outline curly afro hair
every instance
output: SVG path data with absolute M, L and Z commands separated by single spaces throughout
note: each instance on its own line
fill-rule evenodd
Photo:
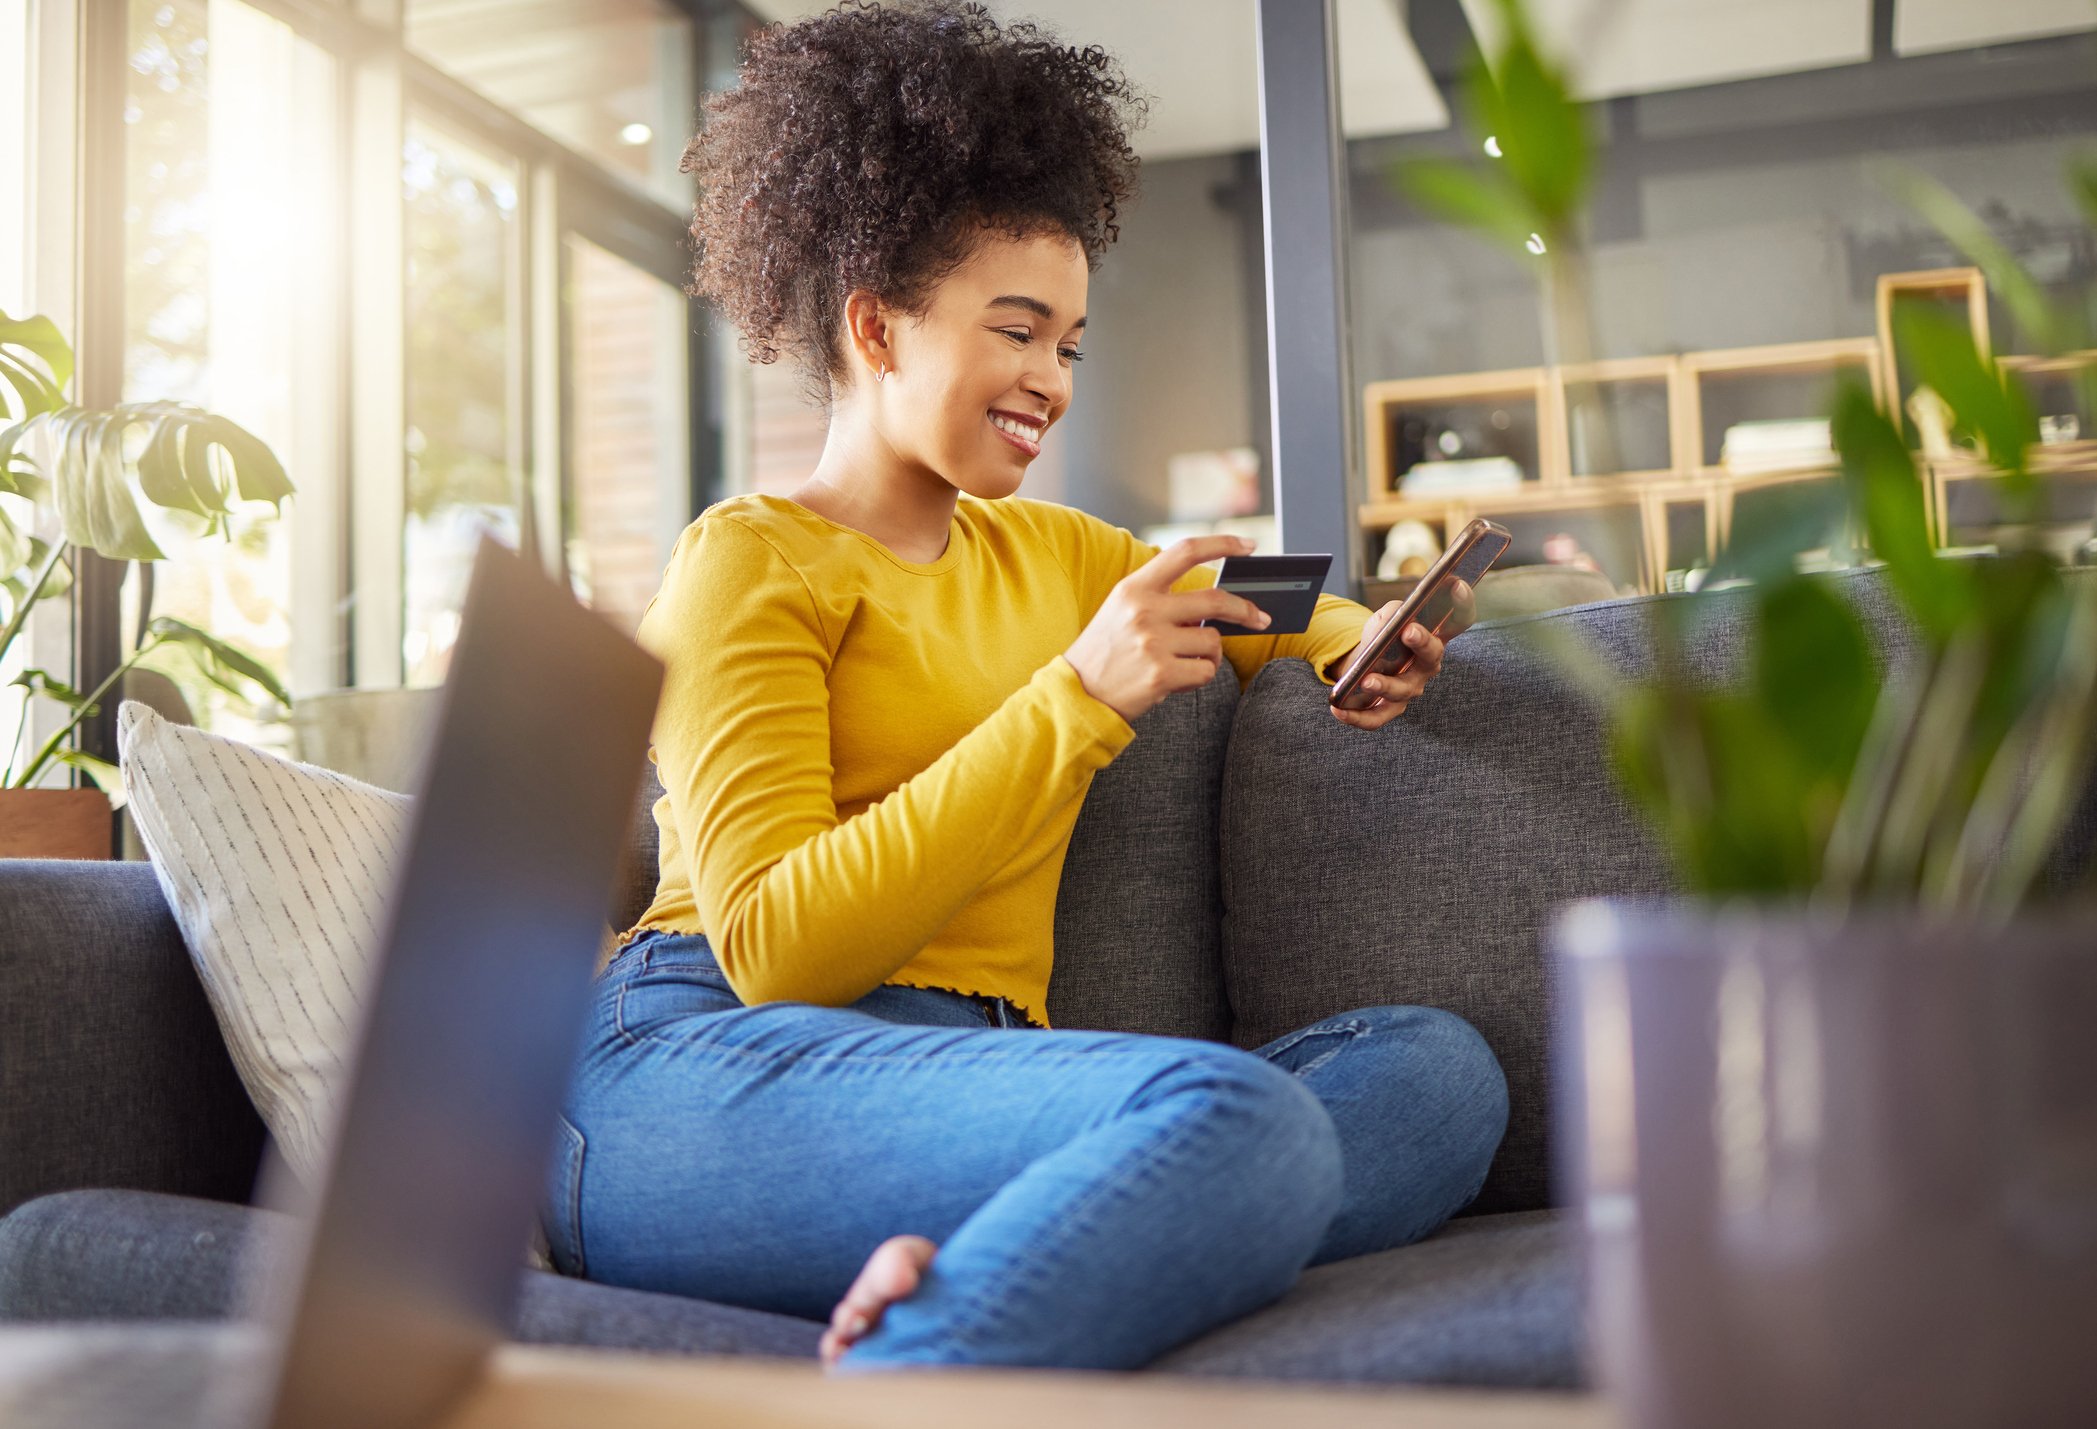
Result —
M 841 335 L 844 300 L 863 288 L 901 312 L 921 313 L 936 285 L 965 261 L 978 235 L 991 228 L 1019 237 L 1059 233 L 1082 247 L 1091 267 L 1118 235 L 1118 213 L 1135 194 L 1137 162 L 1127 132 L 1141 123 L 1147 102 L 1103 49 L 1069 47 L 1031 23 L 1000 25 L 981 4 L 944 0 L 852 1 L 794 24 L 765 26 L 747 43 L 738 87 L 712 97 L 679 167 L 698 178 L 691 294 L 711 301 L 736 325 L 753 362 L 795 359 L 819 402 L 847 372 Z

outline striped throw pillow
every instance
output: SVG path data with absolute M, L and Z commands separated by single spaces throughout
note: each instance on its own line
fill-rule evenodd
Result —
M 295 763 L 241 742 L 168 721 L 140 702 L 126 701 L 117 717 L 120 762 L 132 814 L 239 1076 L 294 1175 L 310 1187 L 322 1166 L 332 1123 L 329 1110 L 355 1036 L 359 1003 L 381 927 L 395 860 L 407 833 L 412 800 L 316 766 Z
M 323 768 L 287 760 L 244 743 L 167 721 L 140 702 L 126 701 L 118 716 L 120 763 L 133 817 L 240 1078 L 292 1173 L 307 1187 L 316 1185 L 333 1127 L 331 1107 L 354 1044 L 358 1010 L 385 913 L 397 857 L 405 842 L 413 800 Z M 533 1222 L 525 1262 L 542 1271 L 551 1269 L 542 1225 Z M 599 968 L 616 948 L 610 925 L 601 931 Z

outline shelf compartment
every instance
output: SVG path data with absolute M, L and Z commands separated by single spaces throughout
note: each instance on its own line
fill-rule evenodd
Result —
M 1571 480 L 1581 482 L 1608 476 L 1623 479 L 1661 479 L 1682 471 L 1683 435 L 1687 396 L 1681 360 L 1672 356 L 1608 360 L 1546 370 L 1554 430 L 1565 435 L 1564 469 Z M 1593 421 L 1598 411 L 1609 424 L 1616 451 L 1602 452 Z
M 1739 422 L 1769 420 L 1822 420 L 1830 410 L 1834 381 L 1846 371 L 1865 377 L 1879 395 L 1879 344 L 1875 338 L 1858 338 L 1687 354 L 1682 360 L 1687 384 L 1684 462 L 1700 472 L 1720 472 L 1735 480 L 1810 470 L 1827 465 L 1825 451 L 1802 452 L 1796 463 L 1762 469 L 1733 469 L 1721 462 L 1725 430 Z
M 1815 469 L 1734 477 L 1714 486 L 1718 498 L 1717 549 L 1723 553 L 1740 540 L 1752 541 L 1781 525 L 1810 524 L 1816 533 L 1839 534 L 1854 543 L 1855 535 L 1847 516 L 1847 498 L 1840 469 L 1823 467 Z
M 1368 384 L 1364 392 L 1364 429 L 1371 501 L 1401 498 L 1402 478 L 1435 446 L 1442 431 L 1454 432 L 1462 443 L 1461 458 L 1506 456 L 1520 466 L 1526 484 L 1560 479 L 1555 455 L 1562 445 L 1552 421 L 1544 368 L 1528 368 L 1459 376 L 1385 381 Z M 1452 490 L 1421 499 L 1445 502 L 1471 494 Z
M 1908 434 L 1912 427 L 1905 404 L 1913 389 L 1902 381 L 1893 329 L 1893 317 L 1896 306 L 1905 301 L 1923 301 L 1963 308 L 1978 350 L 1990 351 L 1990 324 L 1986 281 L 1980 269 L 1971 266 L 1880 275 L 1876 285 L 1876 323 L 1881 350 L 1878 389 L 1882 407 L 1887 409 L 1898 429 Z
M 1997 359 L 2001 368 L 2017 376 L 2042 424 L 2042 451 L 2066 450 L 2097 445 L 2097 411 L 2093 409 L 2090 383 L 2097 377 L 2097 350 L 2086 350 L 2055 357 L 2004 355 Z M 2056 424 L 2071 418 L 2075 437 L 2045 441 L 2045 429 L 2050 420 Z

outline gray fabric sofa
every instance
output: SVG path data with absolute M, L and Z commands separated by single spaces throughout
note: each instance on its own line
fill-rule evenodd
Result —
M 1666 861 L 1612 784 L 1596 718 L 1533 647 L 1537 620 L 1572 624 L 1618 669 L 1640 668 L 1653 602 L 1631 599 L 1480 626 L 1453 645 L 1445 674 L 1404 718 L 1373 734 L 1331 720 L 1317 678 L 1302 660 L 1272 662 L 1242 694 L 1227 664 L 1209 687 L 1174 697 L 1143 717 L 1136 740 L 1090 789 L 1062 875 L 1050 1013 L 1057 1024 L 1258 1044 L 1324 1014 L 1380 1003 L 1428 1003 L 1460 1012 L 1485 1034 L 1509 1074 L 1512 1120 L 1492 1173 L 1471 1211 L 1425 1243 L 1310 1270 L 1283 1300 L 1161 1356 L 1154 1371 L 1304 1380 L 1570 1387 L 1584 1383 L 1577 1248 L 1553 1197 L 1549 1127 L 1549 980 L 1540 940 L 1553 908 L 1574 897 L 1665 892 Z M 264 1134 L 233 1073 L 176 931 L 147 866 L 0 862 L 0 1320 L 207 1318 L 228 1313 L 239 1247 L 273 1218 L 246 1205 Z M 821 1327 L 810 1321 L 528 1273 L 514 1332 L 520 1339 L 665 1351 L 813 1356 Z M 1724 591 L 1700 601 L 1692 657 L 1714 679 L 1737 673 L 1750 602 Z M 1833 577 L 1864 614 L 1890 661 L 1911 649 L 1881 576 Z M 645 901 L 653 865 L 653 826 L 637 809 L 632 879 L 613 914 L 629 918 Z M 2097 799 L 2085 796 L 2060 860 L 2081 868 L 2097 838 Z

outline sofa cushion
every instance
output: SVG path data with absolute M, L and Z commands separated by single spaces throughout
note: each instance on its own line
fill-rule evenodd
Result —
M 81 1191 L 40 1198 L 0 1220 L 0 1321 L 199 1319 L 225 1318 L 236 1308 L 242 1259 L 258 1236 L 280 1235 L 288 1223 L 280 1214 L 243 1206 L 141 1192 Z M 629 1291 L 525 1269 L 511 1331 L 518 1341 L 685 1353 L 814 1357 L 823 1326 L 815 1322 L 675 1296 Z
M 1582 1288 L 1574 1226 L 1555 1211 L 1462 1218 L 1424 1242 L 1311 1268 L 1280 1301 L 1167 1353 L 1147 1368 L 1178 1374 L 1340 1382 L 1484 1385 L 1506 1388 L 1579 1388 L 1588 1383 L 1583 1361 Z
M 1581 1384 L 1578 1285 L 1569 1228 L 1552 1213 L 1467 1219 L 1414 1246 L 1316 1267 L 1277 1303 L 1173 1350 L 1148 1368 L 1173 1373 L 1303 1380 L 1567 1387 Z M 0 1220 L 0 1322 L 216 1319 L 233 1313 L 241 1260 L 257 1237 L 283 1233 L 284 1217 L 252 1208 L 144 1193 L 89 1190 L 42 1198 Z M 823 1326 L 815 1321 L 525 1271 L 513 1327 L 514 1338 L 528 1342 L 681 1353 L 752 1354 L 813 1358 Z
M 249 1195 L 265 1134 L 237 1076 L 152 870 L 142 863 L 0 860 L 0 1214 L 46 1192 L 91 1186 L 121 1186 L 239 1200 Z
M 652 758 L 645 761 L 630 832 L 630 839 L 615 886 L 610 925 L 619 932 L 633 928 L 654 900 L 659 880 L 660 840 L 655 805 L 667 796 Z
M 1330 716 L 1323 687 L 1300 661 L 1271 664 L 1241 697 L 1226 764 L 1222 812 L 1225 968 L 1238 1046 L 1255 1047 L 1318 1018 L 1368 1005 L 1417 1003 L 1449 1008 L 1474 1023 L 1500 1058 L 1510 1086 L 1510 1127 L 1474 1212 L 1524 1210 L 1551 1204 L 1547 1134 L 1547 982 L 1541 934 L 1557 905 L 1584 896 L 1662 893 L 1672 886 L 1671 870 L 1647 825 L 1618 792 L 1597 713 L 1538 650 L 1538 637 L 1555 623 L 1580 636 L 1613 672 L 1645 674 L 1654 598 L 1615 601 L 1478 626 L 1451 644 L 1443 673 L 1403 717 L 1374 732 L 1347 727 Z M 1694 674 L 1714 682 L 1737 678 L 1743 666 L 1754 591 L 1735 588 L 1692 601 L 1685 655 Z M 1906 660 L 1916 646 L 1881 574 L 1870 571 L 1829 577 L 1857 608 L 1885 658 Z
M 1224 1040 L 1230 1035 L 1229 1010 L 1223 987 L 1218 832 L 1223 762 L 1238 697 L 1236 671 L 1224 660 L 1208 685 L 1169 696 L 1134 721 L 1135 739 L 1090 783 L 1072 833 L 1060 879 L 1054 925 L 1054 961 L 1048 997 L 1049 1018 L 1055 1026 Z

